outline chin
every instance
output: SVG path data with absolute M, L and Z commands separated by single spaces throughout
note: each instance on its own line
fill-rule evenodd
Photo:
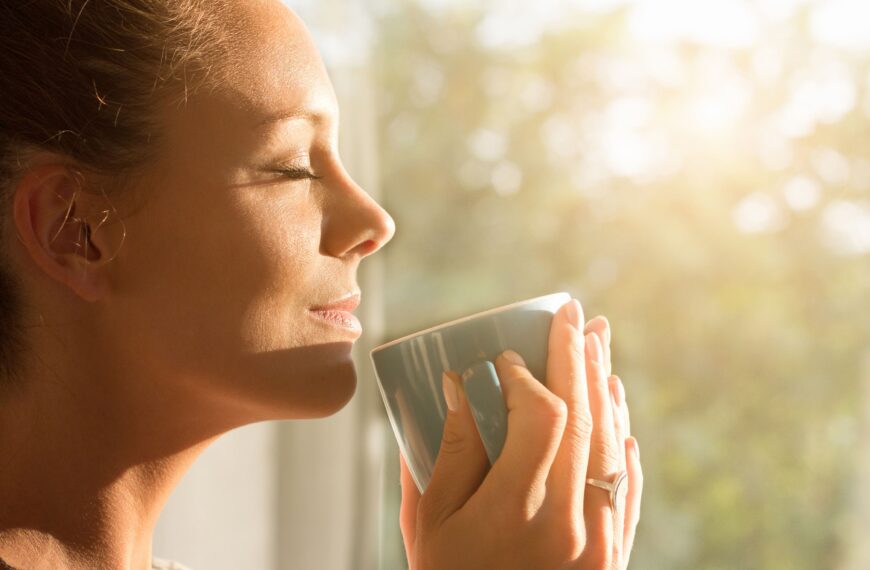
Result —
M 312 406 L 313 418 L 324 418 L 335 414 L 345 407 L 355 394 L 357 383 L 357 375 L 353 362 L 349 360 L 330 370 L 329 377 L 324 379 L 329 388 L 328 390 L 319 390 L 317 405 Z
M 357 373 L 351 354 L 350 343 L 331 343 L 247 356 L 238 365 L 238 372 L 229 378 L 230 392 L 224 394 L 232 406 L 245 411 L 246 423 L 253 421 L 325 418 L 338 412 L 347 405 L 355 393 L 357 384 Z M 237 379 L 246 378 L 242 383 Z
M 310 370 L 303 376 L 294 381 L 295 386 L 291 393 L 280 399 L 283 404 L 280 410 L 275 410 L 280 417 L 276 419 L 315 419 L 324 418 L 334 415 L 346 406 L 355 394 L 357 383 L 357 373 L 352 360 L 348 358 L 340 361 L 333 360 L 326 366 L 322 365 L 315 370 Z M 288 379 L 283 378 L 284 383 Z

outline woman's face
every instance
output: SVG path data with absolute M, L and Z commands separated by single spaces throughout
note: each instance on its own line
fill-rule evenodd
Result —
M 311 312 L 311 307 L 329 304 L 359 291 L 357 273 L 360 262 L 388 242 L 395 231 L 393 219 L 344 171 L 337 152 L 338 113 L 334 92 L 313 42 L 300 20 L 278 0 L 240 2 L 230 26 L 242 34 L 226 62 L 214 62 L 231 70 L 230 79 L 215 92 L 200 91 L 189 98 L 185 107 L 165 109 L 168 140 L 163 155 L 142 180 L 143 206 L 124 218 L 127 239 L 111 266 L 115 304 L 107 316 L 127 361 L 134 359 L 167 398 L 192 395 L 217 404 L 222 412 L 236 412 L 248 422 L 271 418 L 320 417 L 337 412 L 353 395 L 357 381 L 350 351 L 360 332 L 330 323 Z

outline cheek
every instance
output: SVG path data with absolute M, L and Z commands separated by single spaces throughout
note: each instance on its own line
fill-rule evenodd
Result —
M 259 353 L 306 345 L 310 327 L 306 311 L 312 296 L 311 282 L 318 273 L 320 236 L 318 218 L 300 205 L 294 208 L 257 204 L 242 210 L 238 224 L 239 236 L 223 236 L 225 247 L 236 251 L 235 257 L 247 259 L 226 285 L 225 295 L 238 305 L 237 328 L 240 342 L 252 352 Z
M 318 260 L 319 222 L 303 205 L 278 207 L 218 188 L 209 200 L 174 200 L 171 208 L 161 208 L 159 202 L 128 225 L 128 242 L 119 261 L 118 286 L 127 323 L 141 332 L 137 341 L 162 363 L 163 373 L 179 372 L 236 383 L 241 378 L 281 373 L 285 380 L 292 367 L 249 362 L 243 356 L 280 352 L 307 344 L 310 333 L 304 310 L 310 300 L 309 284 Z

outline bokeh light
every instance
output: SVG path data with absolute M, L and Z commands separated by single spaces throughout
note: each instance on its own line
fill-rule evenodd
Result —
M 589 316 L 606 313 L 613 325 L 615 369 L 625 381 L 648 486 L 632 568 L 669 570 L 739 568 L 856 570 L 870 567 L 870 556 L 858 527 L 870 518 L 870 502 L 860 490 L 870 476 L 870 438 L 870 136 L 870 4 L 862 0 L 555 0 L 548 2 L 408 0 L 374 3 L 373 54 L 380 91 L 382 201 L 397 221 L 397 235 L 385 252 L 388 338 L 470 312 L 557 290 L 569 290 L 583 302 Z M 403 559 L 398 534 L 384 542 L 396 568 Z M 384 512 L 399 512 L 396 492 Z

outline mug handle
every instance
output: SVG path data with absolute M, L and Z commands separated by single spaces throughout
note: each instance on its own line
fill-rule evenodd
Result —
M 462 376 L 465 391 L 476 426 L 485 448 L 490 464 L 494 463 L 502 451 L 506 437 L 507 427 L 507 410 L 503 394 L 495 367 L 490 361 L 483 361 L 465 370 Z

